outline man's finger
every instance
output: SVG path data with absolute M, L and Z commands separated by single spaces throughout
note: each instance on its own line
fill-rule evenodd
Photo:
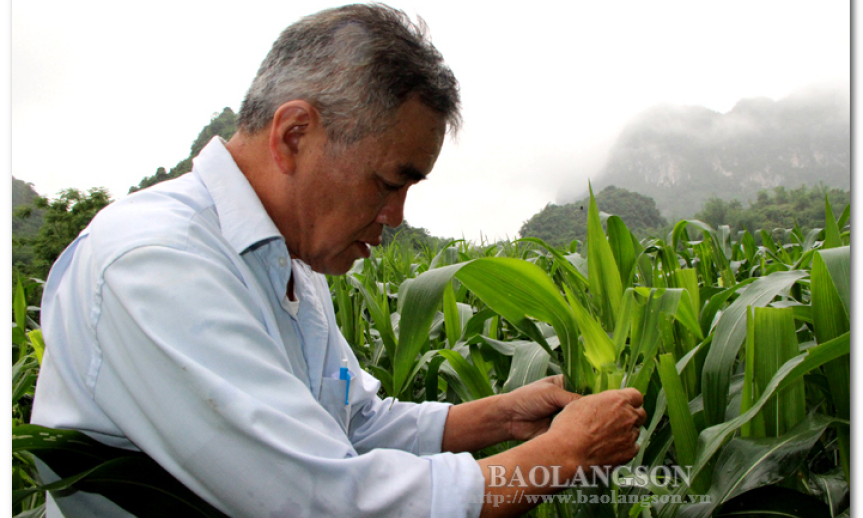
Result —
M 582 396 L 565 390 L 559 387 L 555 387 L 546 394 L 547 398 L 546 401 L 548 401 L 557 407 L 562 408 L 575 401 L 581 398 Z
M 622 395 L 626 397 L 628 401 L 633 407 L 638 408 L 642 406 L 644 401 L 643 396 L 637 389 L 633 388 L 625 388 L 620 391 Z
M 558 374 L 560 375 L 549 376 L 542 379 L 541 382 L 552 384 L 560 388 L 565 388 L 565 380 L 563 374 Z
M 647 419 L 647 415 L 646 411 L 642 408 L 638 408 L 637 407 L 636 412 L 638 416 L 636 423 L 636 426 L 639 427 L 645 424 Z

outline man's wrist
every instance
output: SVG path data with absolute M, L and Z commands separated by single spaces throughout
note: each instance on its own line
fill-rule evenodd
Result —
M 512 397 L 511 393 L 505 393 L 494 396 L 497 400 L 495 401 L 496 411 L 496 417 L 501 421 L 500 429 L 504 431 L 505 435 L 501 442 L 508 441 L 517 440 L 513 431 L 514 401 L 511 401 Z
M 507 394 L 502 394 L 464 403 L 450 407 L 444 431 L 442 450 L 451 452 L 474 451 L 512 439 L 512 411 L 509 404 Z

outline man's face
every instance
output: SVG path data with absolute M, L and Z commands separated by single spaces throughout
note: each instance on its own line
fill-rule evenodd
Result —
M 445 124 L 442 118 L 417 100 L 411 99 L 399 108 L 395 123 L 381 133 L 371 135 L 348 146 L 334 146 L 327 144 L 311 151 L 313 167 L 308 168 L 297 178 L 303 205 L 299 218 L 300 224 L 288 241 L 291 254 L 307 263 L 317 272 L 335 275 L 346 273 L 357 259 L 370 256 L 370 247 L 381 244 L 383 226 L 397 227 L 403 221 L 403 209 L 408 188 L 430 173 L 441 149 L 445 133 Z

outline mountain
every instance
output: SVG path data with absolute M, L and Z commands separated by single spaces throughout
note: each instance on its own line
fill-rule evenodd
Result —
M 538 237 L 553 246 L 564 247 L 574 240 L 585 241 L 587 233 L 587 208 L 589 204 L 589 197 L 574 203 L 561 205 L 549 204 L 523 224 L 519 232 L 520 237 Z M 621 217 L 628 229 L 638 236 L 643 237 L 652 230 L 666 226 L 667 222 L 660 214 L 653 199 L 635 192 L 609 185 L 595 196 L 598 209 L 603 212 Z
M 829 187 L 850 189 L 850 99 L 847 88 L 821 86 L 799 91 L 778 101 L 762 98 L 740 100 L 729 113 L 722 114 L 699 106 L 659 105 L 635 117 L 621 133 L 611 151 L 606 165 L 594 184 L 595 189 L 610 185 L 620 186 L 654 198 L 664 216 L 674 218 L 690 217 L 708 198 L 735 199 L 745 202 L 753 200 L 758 191 L 781 186 L 791 188 L 822 183 Z
M 33 184 L 17 179 L 13 175 L 12 180 L 12 231 L 14 236 L 23 237 L 32 237 L 37 233 L 42 223 L 43 210 L 32 208 L 32 203 L 39 195 L 33 188 Z
M 135 192 L 158 183 L 178 177 L 192 170 L 192 160 L 214 136 L 218 135 L 226 140 L 230 139 L 237 130 L 237 117 L 231 108 L 225 107 L 220 114 L 213 114 L 210 123 L 203 128 L 191 146 L 190 155 L 177 163 L 170 171 L 166 171 L 164 167 L 159 167 L 154 175 L 142 179 L 138 185 L 130 188 L 129 193 Z

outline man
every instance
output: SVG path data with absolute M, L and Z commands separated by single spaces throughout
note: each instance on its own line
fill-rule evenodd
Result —
M 523 467 L 559 465 L 561 477 L 570 477 L 579 467 L 625 463 L 635 455 L 638 428 L 646 419 L 637 390 L 617 391 L 581 398 L 562 389 L 559 377 L 543 380 L 513 392 L 461 405 L 395 403 L 377 398 L 379 382 L 363 371 L 338 329 L 324 274 L 342 274 L 381 241 L 382 226 L 399 226 L 407 189 L 430 174 L 447 131 L 459 125 L 457 82 L 437 51 L 403 13 L 383 6 L 354 5 L 317 13 L 287 28 L 264 61 L 240 109 L 238 133 L 227 143 L 216 138 L 196 157 L 192 173 L 131 196 L 106 208 L 59 258 L 46 283 L 42 314 L 47 349 L 38 386 L 32 422 L 46 426 L 79 429 L 112 446 L 142 450 L 193 491 L 230 516 L 439 516 L 514 515 L 530 508 L 527 503 L 483 504 L 485 490 L 503 495 L 515 489 L 494 487 L 490 466 Z M 125 512 L 99 496 L 78 493 L 49 502 L 49 516 L 122 516 Z M 528 441 L 504 453 L 478 462 L 467 452 L 512 439 Z M 353 374 L 346 405 L 342 366 Z M 527 492 L 549 492 L 532 486 Z

